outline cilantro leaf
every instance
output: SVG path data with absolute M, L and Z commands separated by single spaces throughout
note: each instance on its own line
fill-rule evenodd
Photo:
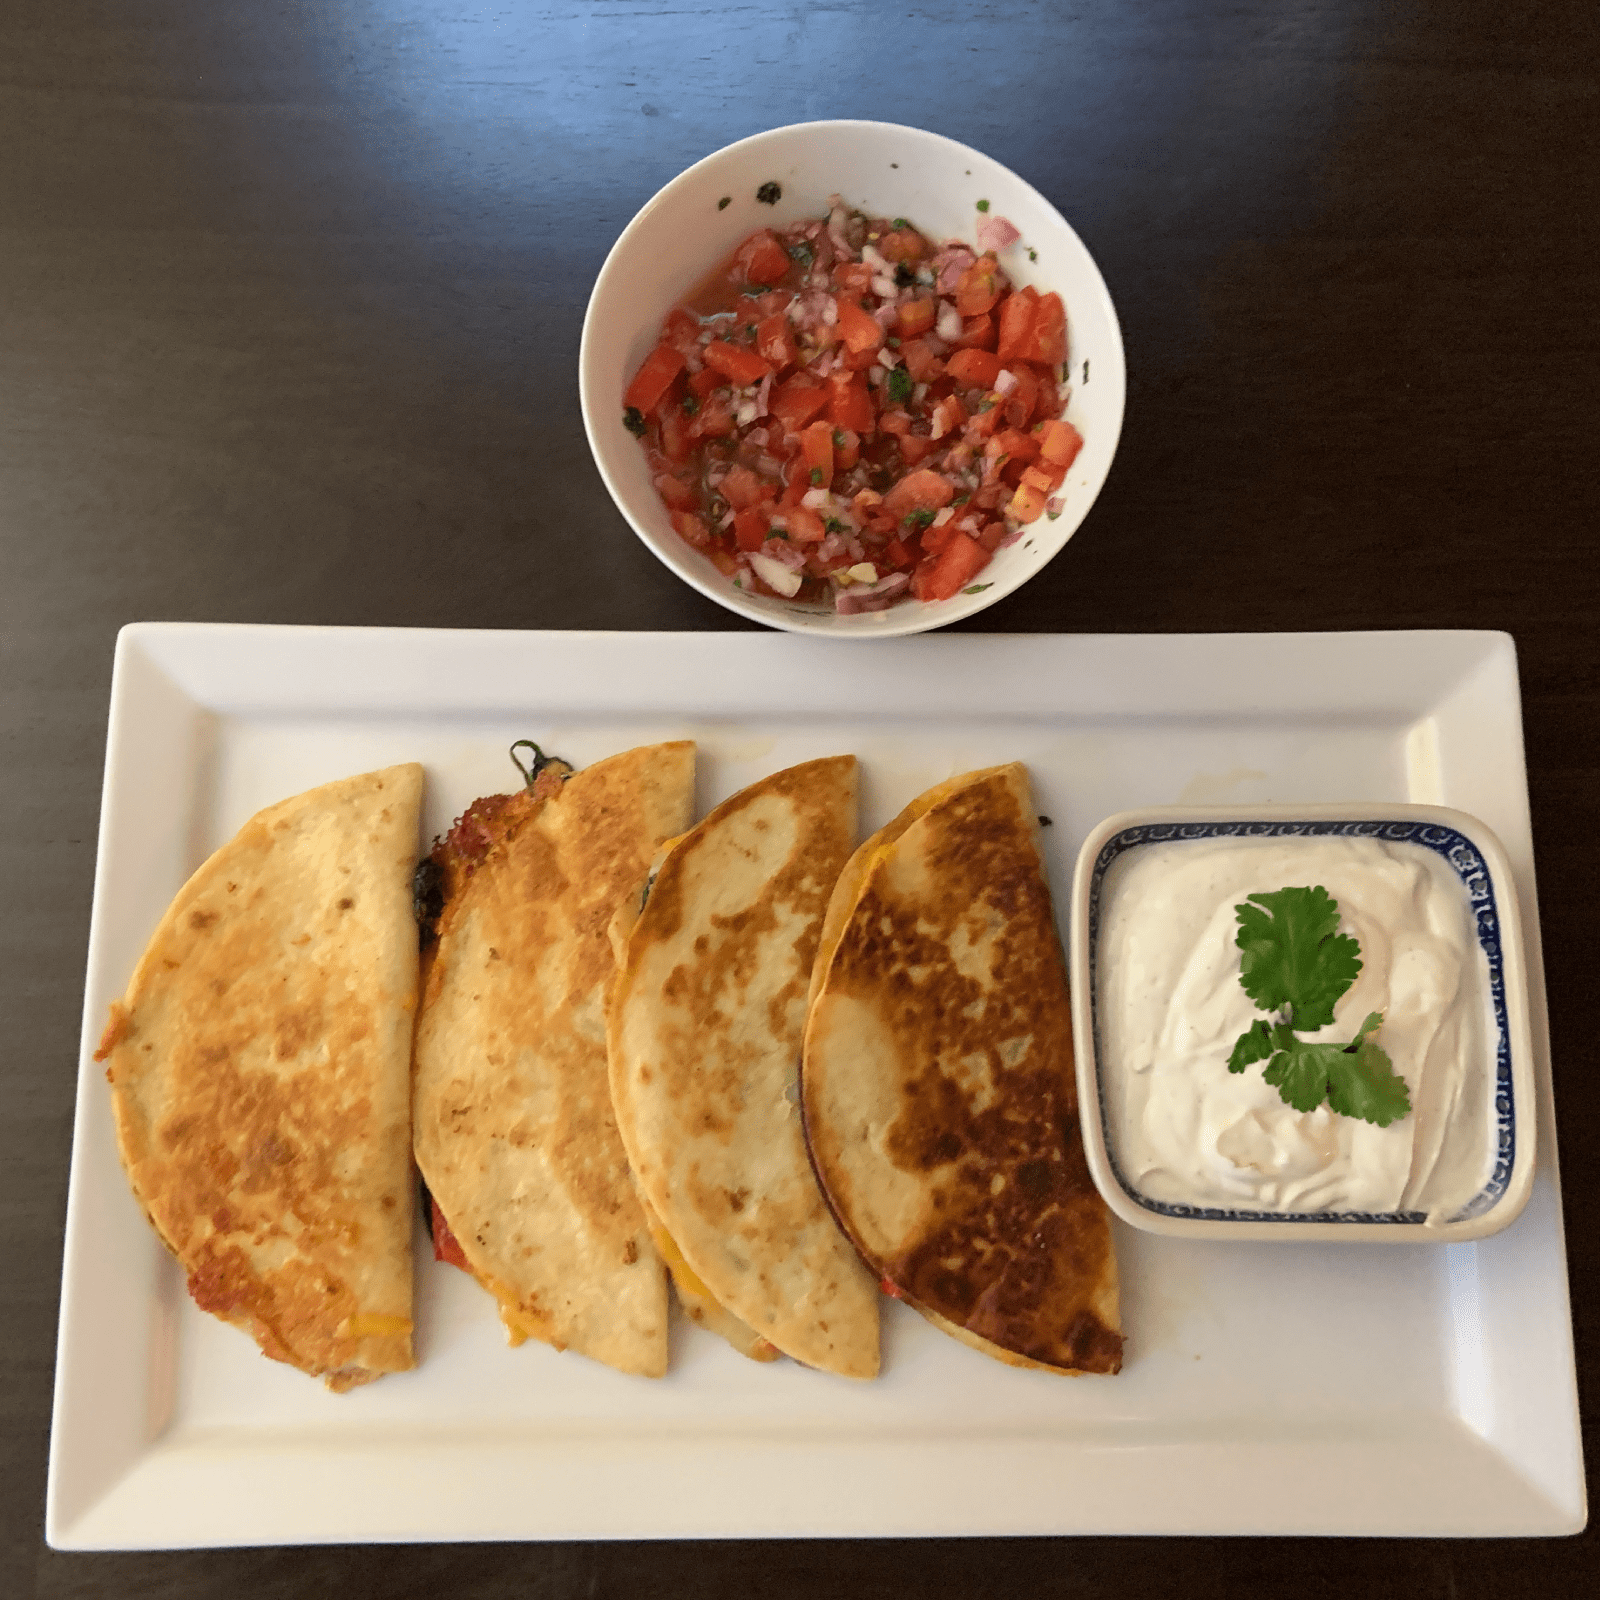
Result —
M 1231 1074 L 1241 1074 L 1247 1067 L 1272 1055 L 1274 1047 L 1267 1021 L 1258 1019 L 1236 1042 L 1229 1058 L 1228 1069 Z
M 1331 1058 L 1344 1054 L 1342 1046 L 1309 1044 L 1292 1038 L 1287 1048 L 1278 1050 L 1268 1063 L 1263 1075 L 1266 1082 L 1279 1090 L 1280 1097 L 1295 1110 L 1306 1113 L 1316 1110 L 1327 1098 Z
M 1382 1014 L 1372 1013 L 1367 1017 L 1352 1045 L 1340 1051 L 1329 1065 L 1329 1098 L 1333 1111 L 1384 1127 L 1406 1116 L 1412 1110 L 1406 1082 L 1395 1072 L 1389 1056 L 1369 1035 L 1381 1025 Z
M 1241 952 L 1241 984 L 1258 1008 L 1269 1011 L 1291 1010 L 1293 1028 L 1312 1032 L 1332 1023 L 1335 1002 L 1351 987 L 1362 968 L 1357 940 L 1338 933 L 1338 905 L 1322 886 L 1285 889 L 1246 897 L 1250 903 L 1235 907 L 1239 928 L 1236 942 Z

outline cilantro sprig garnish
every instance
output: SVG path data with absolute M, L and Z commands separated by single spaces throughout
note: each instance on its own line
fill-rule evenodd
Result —
M 1280 1014 L 1274 1022 L 1258 1019 L 1234 1044 L 1227 1067 L 1235 1075 L 1264 1060 L 1264 1078 L 1295 1111 L 1311 1112 L 1326 1101 L 1335 1112 L 1385 1127 L 1410 1113 L 1409 1091 L 1384 1050 L 1371 1037 L 1382 1024 L 1382 1013 L 1370 1013 L 1350 1044 L 1308 1043 L 1297 1036 L 1332 1024 L 1335 1003 L 1347 992 L 1362 969 L 1358 940 L 1338 932 L 1338 904 L 1320 885 L 1249 895 L 1246 904 L 1236 906 L 1241 985 L 1259 1009 Z

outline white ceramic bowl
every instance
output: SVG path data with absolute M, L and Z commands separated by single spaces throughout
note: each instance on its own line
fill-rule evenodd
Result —
M 1223 809 L 1168 807 L 1118 813 L 1092 830 L 1079 855 L 1073 885 L 1071 931 L 1074 1029 L 1080 1114 L 1089 1169 L 1108 1205 L 1123 1221 L 1149 1232 L 1213 1240 L 1453 1242 L 1484 1237 L 1510 1224 L 1526 1202 L 1534 1167 L 1536 1114 L 1525 968 L 1515 886 L 1503 849 L 1485 825 L 1460 811 L 1431 806 L 1363 803 L 1342 805 L 1276 805 Z M 1460 1105 L 1448 1118 L 1427 1119 L 1436 1106 L 1424 1077 L 1411 1115 L 1381 1132 L 1319 1110 L 1320 1129 L 1301 1121 L 1313 1139 L 1326 1139 L 1336 1123 L 1384 1139 L 1406 1126 L 1424 1144 L 1441 1123 L 1451 1129 L 1452 1148 L 1484 1168 L 1475 1194 L 1426 1221 L 1420 1211 L 1270 1211 L 1197 1193 L 1180 1200 L 1175 1181 L 1136 1176 L 1119 1150 L 1116 1063 L 1103 1054 L 1114 943 L 1101 950 L 1103 916 L 1118 895 L 1148 896 L 1170 923 L 1181 924 L 1184 897 L 1171 873 L 1192 844 L 1221 837 L 1283 843 L 1291 860 L 1300 842 L 1329 836 L 1372 840 L 1433 852 L 1440 886 L 1461 894 L 1457 906 L 1480 951 L 1481 1046 L 1471 1053 Z M 1212 1136 L 1240 1111 L 1248 1087 L 1241 1074 L 1238 1092 L 1212 1087 L 1199 1120 Z M 1143 969 L 1147 1011 L 1171 999 L 1157 965 Z M 1291 876 L 1231 892 L 1243 895 L 1318 881 L 1289 869 Z M 1126 870 L 1150 847 L 1170 847 L 1167 857 L 1147 857 L 1143 873 Z M 1417 942 L 1398 960 L 1428 962 L 1429 946 Z M 1394 1065 L 1414 1080 L 1416 1063 L 1397 1058 Z M 1203 1063 L 1186 1067 L 1201 1085 L 1208 1075 Z M 1163 1125 L 1182 1125 L 1168 1100 Z M 1403 1017 L 1405 1001 L 1390 999 L 1389 1015 Z M 1374 971 L 1385 994 L 1390 968 Z M 1158 1072 L 1172 1064 L 1158 1059 L 1143 1069 Z M 1197 971 L 1202 952 L 1184 969 L 1186 978 Z M 1234 924 L 1220 935 L 1232 946 Z M 1273 1113 L 1284 1110 L 1269 1089 Z M 1387 960 L 1363 948 L 1363 959 Z M 1256 1147 L 1252 1161 L 1270 1160 Z
M 600 473 L 619 508 L 647 546 L 687 582 L 734 612 L 778 628 L 848 637 L 873 637 L 920 632 L 969 616 L 1015 590 L 1057 553 L 1083 520 L 1107 476 L 1120 432 L 1125 396 L 1125 367 L 1119 327 L 1106 286 L 1082 242 L 1048 200 L 1005 167 L 963 144 L 923 130 L 874 122 L 832 121 L 787 126 L 740 141 L 704 158 L 657 193 L 620 235 L 597 278 L 584 323 L 580 357 L 580 397 L 586 429 Z M 999 256 L 1013 281 L 1060 292 L 1067 308 L 1072 399 L 1066 414 L 1085 442 L 1060 492 L 1065 504 L 1057 520 L 1038 519 L 1015 545 L 999 551 L 978 580 L 989 588 L 938 602 L 902 601 L 884 611 L 848 616 L 742 592 L 677 535 L 651 480 L 644 453 L 622 424 L 622 392 L 657 339 L 665 314 L 754 230 L 825 215 L 832 192 L 874 215 L 904 216 L 930 236 L 973 241 L 980 199 L 1021 230 L 1022 238 Z M 775 205 L 757 201 L 757 190 L 775 181 L 783 192 Z

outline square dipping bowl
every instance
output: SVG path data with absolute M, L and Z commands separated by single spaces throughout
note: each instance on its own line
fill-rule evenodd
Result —
M 1078 857 L 1072 891 L 1070 939 L 1077 1083 L 1084 1145 L 1092 1178 L 1117 1217 L 1147 1232 L 1209 1240 L 1457 1242 L 1485 1237 L 1511 1224 L 1526 1203 L 1534 1167 L 1536 1118 L 1526 974 L 1514 883 L 1504 850 L 1484 823 L 1443 806 L 1360 804 L 1222 808 L 1166 807 L 1117 813 L 1092 830 Z M 1250 895 L 1322 883 L 1340 904 L 1340 931 L 1358 937 L 1363 964 L 1327 1042 L 1351 1040 L 1368 1008 L 1385 1014 L 1374 1036 L 1410 1087 L 1412 1110 L 1384 1129 L 1330 1110 L 1296 1113 L 1263 1078 L 1265 1060 L 1228 1073 L 1232 1040 L 1256 1020 L 1281 1020 L 1256 1009 L 1240 986 L 1235 906 Z M 1452 1014 L 1406 976 L 1430 971 L 1462 1001 Z M 1425 926 L 1393 938 L 1406 894 L 1421 908 Z M 1374 1175 L 1343 1195 L 1328 1194 L 1342 1165 Z M 1460 1089 L 1446 1090 L 1445 1053 L 1462 1062 Z M 1167 957 L 1158 953 L 1164 933 L 1175 941 Z

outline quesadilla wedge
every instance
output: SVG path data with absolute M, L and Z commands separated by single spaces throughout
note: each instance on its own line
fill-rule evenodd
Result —
M 409 1062 L 419 960 L 410 898 L 423 778 L 421 766 L 403 765 L 325 785 L 259 812 L 193 874 L 164 915 L 95 1054 L 107 1063 L 119 1149 L 135 1194 L 161 1239 L 183 1265 L 196 1304 L 254 1336 L 266 1355 L 320 1377 L 337 1392 L 413 1366 Z
M 858 850 L 835 887 L 813 981 L 801 1076 L 806 1135 L 816 1171 L 838 1219 L 886 1287 L 951 1335 L 1005 1363 L 1073 1372 L 1115 1373 L 1121 1364 L 1116 1265 L 1106 1209 L 1087 1172 L 1078 1123 L 1066 975 L 1043 865 L 1026 769 L 1019 764 L 963 775 L 928 792 Z
M 660 845 L 690 822 L 694 781 L 694 745 L 677 742 L 630 750 L 572 775 L 560 764 L 545 766 L 524 793 L 477 802 L 435 851 L 442 904 L 417 1027 L 413 1067 L 414 1150 L 422 1175 L 471 1273 L 494 1295 L 512 1344 L 532 1337 L 633 1373 L 660 1377 L 667 1367 L 666 1279 L 633 1187 L 611 1106 L 606 1067 L 605 1007 L 616 970 L 607 927 L 620 901 L 637 888 Z
M 607 1021 L 611 1087 L 620 1132 L 647 1209 L 667 1237 L 661 1242 L 689 1311 L 742 1348 L 743 1329 L 807 1365 L 854 1377 L 875 1377 L 879 1362 L 877 1288 L 827 1209 L 806 1154 L 798 1110 L 797 1071 L 811 970 L 828 898 L 856 836 L 856 758 L 845 756 L 805 763 L 759 781 L 732 797 L 667 849 L 635 920 L 619 929 L 624 951 Z M 737 1320 L 731 1332 L 712 1316 L 717 1310 Z

